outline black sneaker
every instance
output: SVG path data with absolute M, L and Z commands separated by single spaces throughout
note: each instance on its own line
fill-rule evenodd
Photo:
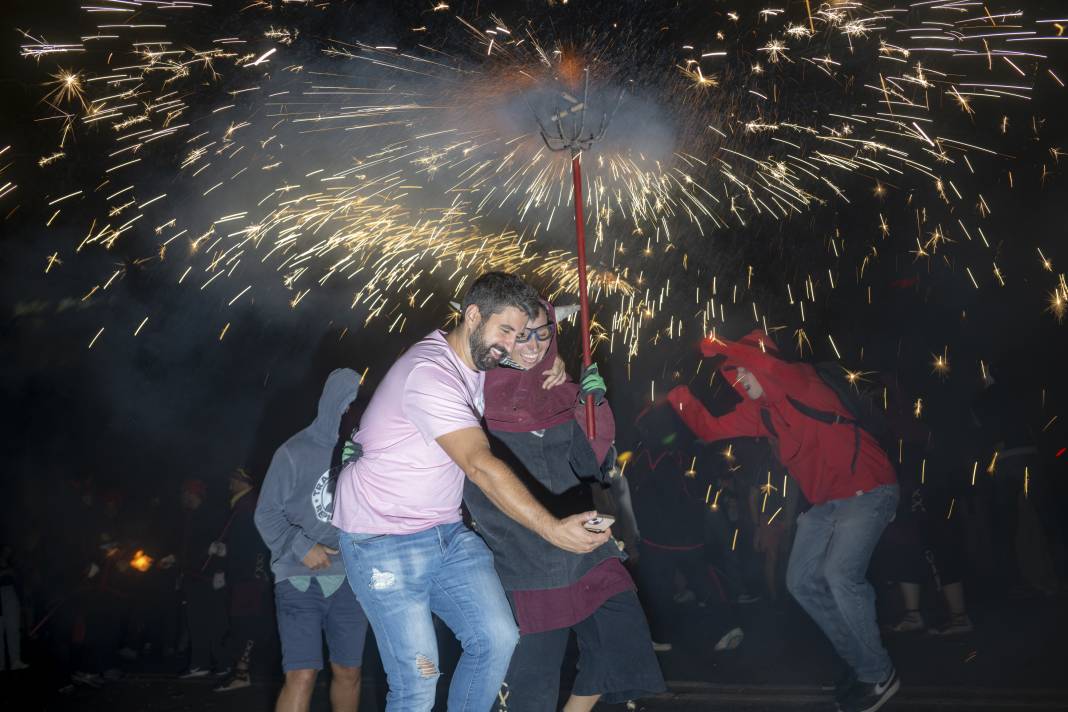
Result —
M 839 702 L 839 709 L 843 712 L 875 712 L 894 696 L 900 687 L 900 681 L 895 668 L 887 679 L 879 683 L 868 683 L 857 681 L 845 698 Z

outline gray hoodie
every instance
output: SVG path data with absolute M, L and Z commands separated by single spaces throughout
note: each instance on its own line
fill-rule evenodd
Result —
M 327 377 L 319 403 L 317 416 L 311 425 L 289 438 L 274 454 L 261 489 L 255 513 L 255 523 L 264 541 L 271 550 L 271 566 L 276 582 L 297 576 L 324 576 L 345 575 L 345 569 L 340 556 L 333 556 L 330 568 L 312 571 L 301 562 L 316 542 L 335 549 L 338 545 L 338 531 L 331 525 L 333 492 L 336 478 L 330 469 L 332 456 L 339 442 L 339 430 L 342 416 L 358 393 L 360 376 L 352 369 L 336 369 Z

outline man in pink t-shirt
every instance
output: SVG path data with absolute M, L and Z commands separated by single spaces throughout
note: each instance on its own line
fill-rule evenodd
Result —
M 349 581 L 374 630 L 388 681 L 387 712 L 432 709 L 439 674 L 437 644 L 431 614 L 437 615 L 456 634 L 464 649 L 450 685 L 448 710 L 490 710 L 503 680 L 519 633 L 494 567 L 492 554 L 481 539 L 462 524 L 460 508 L 465 476 L 471 479 L 501 511 L 560 548 L 583 554 L 607 541 L 609 533 L 589 533 L 582 524 L 597 513 L 587 512 L 559 520 L 544 509 L 502 461 L 492 455 L 482 426 L 484 371 L 494 368 L 513 347 L 516 336 L 540 307 L 537 292 L 513 275 L 490 272 L 475 280 L 464 299 L 461 321 L 451 332 L 434 331 L 406 352 L 390 369 L 364 412 L 356 439 L 364 454 L 342 470 L 336 489 L 333 522 L 341 531 L 340 543 Z

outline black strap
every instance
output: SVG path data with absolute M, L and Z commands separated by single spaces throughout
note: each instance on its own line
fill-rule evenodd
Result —
M 851 463 L 851 472 L 855 474 L 857 460 L 859 453 L 861 440 L 860 429 L 857 421 L 853 421 L 854 438 L 855 444 L 854 452 Z
M 793 407 L 807 417 L 817 420 L 830 425 L 856 423 L 856 421 L 842 416 L 830 411 L 826 411 L 814 408 L 799 401 L 788 395 L 787 399 Z
M 808 417 L 828 425 L 852 424 L 854 433 L 854 452 L 851 461 L 851 472 L 855 473 L 857 460 L 859 455 L 861 440 L 860 428 L 857 420 L 844 417 L 835 413 L 811 407 L 787 395 L 788 402 L 800 413 Z M 767 427 L 774 432 L 770 425 L 770 414 L 765 418 L 768 410 L 762 409 L 761 413 Z
M 760 416 L 762 421 L 766 428 L 772 436 L 777 439 L 778 435 L 773 423 L 769 411 L 765 408 L 760 408 Z

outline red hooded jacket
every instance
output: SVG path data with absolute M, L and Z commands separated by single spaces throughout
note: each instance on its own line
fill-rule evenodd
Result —
M 702 353 L 707 357 L 723 354 L 727 360 L 720 370 L 731 383 L 737 380 L 735 369 L 742 366 L 754 374 L 764 391 L 760 398 L 752 399 L 736 385 L 744 400 L 731 412 L 719 417 L 713 416 L 686 386 L 675 387 L 667 396 L 668 402 L 697 437 L 709 441 L 748 436 L 769 438 L 781 462 L 795 478 L 808 501 L 815 505 L 857 495 L 883 485 L 897 483 L 896 474 L 885 452 L 869 432 L 854 429 L 851 415 L 831 388 L 824 383 L 810 364 L 785 362 L 775 356 L 777 350 L 771 338 L 756 330 L 736 343 L 707 339 L 701 343 Z M 848 423 L 828 424 L 804 414 L 787 400 L 787 396 L 812 408 L 841 415 Z

